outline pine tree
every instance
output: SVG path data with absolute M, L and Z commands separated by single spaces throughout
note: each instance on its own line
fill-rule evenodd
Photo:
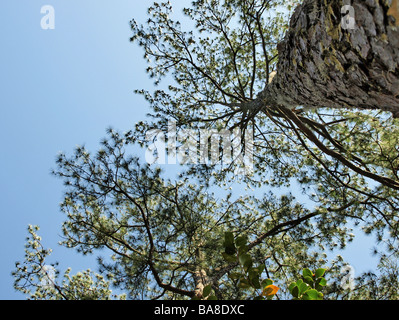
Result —
M 325 299 L 397 299 L 396 291 L 381 288 L 397 287 L 395 260 L 397 261 L 399 165 L 398 81 L 399 41 L 397 17 L 398 1 L 353 1 L 355 23 L 347 27 L 348 19 L 353 17 L 343 1 L 302 1 L 232 0 L 196 0 L 183 11 L 186 21 L 174 21 L 171 3 L 156 3 L 148 9 L 149 18 L 143 26 L 131 20 L 132 40 L 142 48 L 148 64 L 147 72 L 158 86 L 167 81 L 168 87 L 153 92 L 139 90 L 153 110 L 152 120 L 139 122 L 134 130 L 123 134 L 111 129 L 100 150 L 94 154 L 80 146 L 73 156 L 60 155 L 54 172 L 66 185 L 65 199 L 61 207 L 67 218 L 63 225 L 64 245 L 86 254 L 105 247 L 111 254 L 110 259 L 99 260 L 100 272 L 112 284 L 134 299 L 182 299 L 195 298 L 242 299 L 276 293 L 270 278 L 279 289 L 278 298 L 290 298 L 293 290 L 300 290 L 303 281 L 289 288 L 290 284 L 317 268 L 325 267 L 329 284 L 324 291 Z M 134 145 L 148 147 L 148 131 L 167 132 L 171 119 L 175 122 L 181 146 L 187 143 L 189 131 L 240 130 L 242 152 L 247 150 L 245 133 L 252 134 L 253 173 L 236 175 L 241 163 L 234 161 L 224 166 L 210 162 L 183 166 L 178 179 L 171 179 L 158 167 L 147 163 L 129 152 Z M 326 251 L 344 247 L 353 240 L 352 223 L 376 237 L 376 254 L 381 254 L 380 273 L 360 275 L 350 295 L 341 282 L 341 269 L 345 264 L 341 257 L 327 259 Z M 36 250 L 15 272 L 16 289 L 41 288 L 42 278 L 27 280 L 39 270 L 29 271 L 33 260 L 41 257 Z M 71 286 L 54 286 L 60 290 L 32 296 L 42 298 L 66 298 Z M 100 280 L 98 299 L 108 297 L 107 285 Z

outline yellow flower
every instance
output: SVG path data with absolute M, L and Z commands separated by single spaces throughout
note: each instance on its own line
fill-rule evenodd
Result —
M 270 285 L 266 286 L 263 290 L 262 295 L 267 297 L 268 296 L 272 296 L 276 294 L 278 292 L 279 288 L 277 286 L 273 285 Z

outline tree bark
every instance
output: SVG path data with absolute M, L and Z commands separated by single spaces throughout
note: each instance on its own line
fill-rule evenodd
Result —
M 399 117 L 399 0 L 354 0 L 351 5 L 354 9 L 355 23 L 353 30 L 342 22 L 347 12 L 341 12 L 343 6 L 349 4 L 345 1 L 333 0 L 304 0 L 303 4 L 297 7 L 290 21 L 290 26 L 283 41 L 278 45 L 279 57 L 277 73 L 271 82 L 258 97 L 257 102 L 271 107 L 277 105 L 292 109 L 299 106 L 310 108 L 339 108 L 378 109 L 392 112 L 395 117 Z
M 194 272 L 193 276 L 196 286 L 194 292 L 195 292 L 195 296 L 199 298 L 203 298 L 203 291 L 206 285 L 207 286 L 209 284 L 209 280 L 206 271 L 202 269 L 201 269 Z

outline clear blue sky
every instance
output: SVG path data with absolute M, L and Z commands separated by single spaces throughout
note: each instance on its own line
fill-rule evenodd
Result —
M 44 246 L 53 248 L 54 252 L 49 262 L 60 261 L 62 271 L 68 266 L 72 267 L 73 273 L 90 267 L 95 269 L 95 262 L 93 257 L 82 257 L 57 245 L 64 216 L 59 211 L 63 188 L 61 182 L 49 174 L 54 166 L 55 157 L 60 150 L 70 153 L 77 144 L 84 144 L 91 150 L 97 149 L 99 140 L 105 136 L 105 129 L 110 126 L 123 131 L 131 128 L 135 122 L 143 119 L 148 111 L 147 106 L 141 97 L 135 95 L 132 90 L 140 88 L 150 88 L 152 83 L 145 73 L 145 62 L 138 47 L 128 42 L 131 35 L 129 21 L 134 18 L 140 21 L 145 19 L 146 9 L 151 1 L 122 0 L 113 1 L 75 0 L 2 0 L 0 6 L 0 27 L 1 39 L 0 62 L 0 201 L 1 207 L 0 240 L 0 299 L 24 299 L 22 295 L 15 292 L 12 286 L 13 280 L 10 274 L 14 267 L 14 262 L 23 260 L 27 224 L 40 225 Z M 370 268 L 369 249 L 363 237 L 360 242 L 345 254 L 357 270 Z M 43 5 L 52 5 L 55 10 L 55 30 L 42 30 L 40 24 L 42 16 L 40 10 Z
M 63 217 L 58 206 L 62 199 L 62 186 L 59 180 L 50 175 L 50 169 L 54 167 L 55 157 L 59 151 L 71 152 L 77 144 L 85 144 L 91 151 L 96 149 L 108 126 L 123 130 L 129 129 L 149 111 L 142 98 L 133 93 L 134 89 L 152 86 L 146 74 L 141 52 L 129 40 L 131 33 L 129 23 L 131 19 L 145 16 L 148 1 L 119 0 L 115 1 L 73 0 L 3 0 L 0 4 L 0 25 L 1 39 L 0 62 L 0 133 L 0 198 L 1 208 L 0 241 L 1 262 L 0 267 L 0 299 L 17 299 L 22 297 L 13 291 L 11 273 L 15 261 L 23 259 L 27 224 L 40 224 L 44 244 L 54 249 L 53 258 L 64 266 L 71 265 L 74 272 L 94 266 L 92 258 L 84 258 L 58 246 L 60 227 Z M 55 12 L 55 30 L 42 30 L 40 23 L 42 16 L 40 10 L 43 5 L 53 5 Z

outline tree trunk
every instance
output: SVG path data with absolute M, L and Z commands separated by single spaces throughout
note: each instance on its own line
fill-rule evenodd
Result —
M 392 112 L 395 117 L 399 117 L 399 0 L 354 0 L 351 5 L 354 10 L 354 26 L 352 30 L 347 12 L 343 7 L 348 2 L 336 0 L 304 0 L 303 4 L 297 7 L 290 21 L 290 28 L 282 42 L 278 45 L 279 59 L 276 75 L 258 98 L 265 104 L 269 106 L 277 105 L 290 108 L 301 106 L 312 108 L 328 107 L 337 108 L 379 109 Z
M 209 280 L 206 271 L 202 269 L 195 271 L 195 273 L 193 275 L 196 286 L 194 292 L 195 292 L 195 296 L 199 298 L 203 298 L 203 291 L 206 285 L 207 286 L 209 284 Z

